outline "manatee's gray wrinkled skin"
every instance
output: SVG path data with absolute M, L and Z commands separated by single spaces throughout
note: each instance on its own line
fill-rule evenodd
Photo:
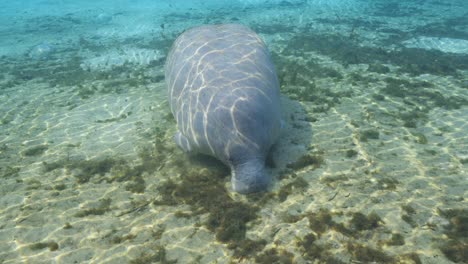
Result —
M 229 24 L 225 25 L 209 25 L 190 29 L 177 38 L 167 58 L 165 73 L 171 110 L 177 121 L 179 131 L 175 135 L 176 143 L 186 152 L 204 153 L 215 157 L 230 167 L 232 174 L 231 181 L 233 190 L 242 193 L 248 193 L 266 190 L 270 182 L 270 177 L 265 169 L 265 160 L 269 150 L 278 138 L 281 125 L 281 111 L 278 79 L 267 49 L 260 37 L 248 28 L 240 25 Z

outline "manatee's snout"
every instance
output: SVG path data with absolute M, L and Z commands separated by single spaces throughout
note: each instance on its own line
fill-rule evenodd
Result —
M 232 169 L 232 173 L 231 182 L 233 190 L 239 193 L 244 194 L 265 191 L 267 190 L 271 182 L 270 176 L 268 174 L 265 169 L 264 164 L 256 161 L 250 161 L 247 163 L 236 166 Z

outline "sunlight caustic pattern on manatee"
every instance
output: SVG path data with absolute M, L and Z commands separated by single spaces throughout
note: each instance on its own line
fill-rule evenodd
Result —
M 178 131 L 175 136 L 176 143 L 186 152 L 207 154 L 215 157 L 231 168 L 231 181 L 233 190 L 242 193 L 247 193 L 266 190 L 270 183 L 270 177 L 265 169 L 265 159 L 271 147 L 279 137 L 281 125 L 281 111 L 278 79 L 268 51 L 264 43 L 256 33 L 244 26 L 232 24 L 203 26 L 190 29 L 177 38 L 167 58 L 165 73 L 171 110 L 178 123 Z

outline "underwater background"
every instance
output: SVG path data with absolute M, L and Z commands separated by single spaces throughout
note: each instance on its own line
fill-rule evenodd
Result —
M 181 0 L 113 1 L 24 0 L 0 2 L 0 263 L 468 263 L 468 1 L 464 0 L 230 0 L 185 1 Z M 171 139 L 177 127 L 169 108 L 164 78 L 165 57 L 176 37 L 191 26 L 236 22 L 249 26 L 263 38 L 271 53 L 279 78 L 286 126 L 268 161 L 275 184 L 269 192 L 241 196 L 231 191 L 229 170 L 213 159 L 186 156 Z

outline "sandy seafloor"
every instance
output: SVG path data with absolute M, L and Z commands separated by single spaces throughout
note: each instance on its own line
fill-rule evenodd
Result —
M 324 1 L 223 1 L 212 4 L 207 1 L 137 1 L 108 1 L 108 5 L 95 1 L 2 1 L 0 8 L 0 263 L 401 263 L 468 263 L 468 206 L 468 3 L 463 0 L 441 1 Z M 268 45 L 279 74 L 286 127 L 269 160 L 275 182 L 271 192 L 246 196 L 232 193 L 229 184 L 229 172 L 218 163 L 199 157 L 190 158 L 177 148 L 172 139 L 176 126 L 167 102 L 163 68 L 165 55 L 176 36 L 188 27 L 208 23 L 243 23 L 258 32 Z

